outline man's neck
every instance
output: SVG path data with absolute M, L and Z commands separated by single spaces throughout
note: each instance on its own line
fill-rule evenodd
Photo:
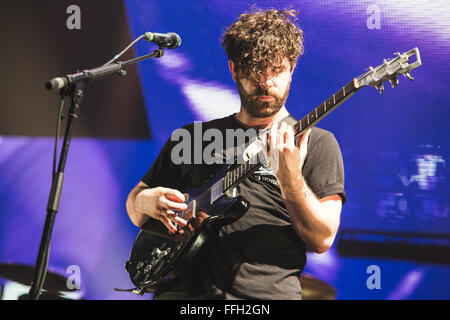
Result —
M 235 116 L 235 119 L 247 127 L 254 128 L 262 129 L 269 128 L 273 125 L 273 123 L 281 120 L 288 116 L 289 114 L 284 105 L 277 113 L 271 116 L 263 118 L 259 118 L 251 116 L 242 106 L 240 110 Z

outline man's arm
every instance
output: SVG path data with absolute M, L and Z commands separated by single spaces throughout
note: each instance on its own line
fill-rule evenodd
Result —
M 295 230 L 309 248 L 318 253 L 322 253 L 328 250 L 332 245 L 338 230 L 342 205 L 342 198 L 338 195 L 333 195 L 318 199 L 311 190 L 303 178 L 290 185 L 280 184 L 281 192 L 293 226 Z
M 302 169 L 307 153 L 307 147 L 310 131 L 306 132 L 300 139 L 298 147 L 296 147 L 293 128 L 282 121 L 278 129 L 278 124 L 274 124 L 270 132 L 267 143 L 268 143 L 270 152 L 265 155 L 274 171 L 280 186 L 281 192 L 293 226 L 296 232 L 309 248 L 318 253 L 323 253 L 331 246 L 337 233 L 340 221 L 340 214 L 342 206 L 342 199 L 338 194 L 324 197 L 320 199 L 313 193 L 307 184 L 302 174 Z
M 187 198 L 180 191 L 173 189 L 161 187 L 151 188 L 146 184 L 144 182 L 140 181 L 137 186 L 133 188 L 129 194 L 126 202 L 126 206 L 129 217 L 133 224 L 140 227 L 150 218 L 161 220 L 171 232 L 176 232 L 177 229 L 173 223 L 177 223 L 184 227 L 188 222 L 178 216 L 174 211 L 182 211 L 187 209 L 187 206 L 184 202 Z

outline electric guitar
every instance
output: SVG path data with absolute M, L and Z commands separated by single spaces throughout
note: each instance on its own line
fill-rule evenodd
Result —
M 263 147 L 261 140 L 262 135 L 266 134 L 267 130 L 261 133 L 245 150 L 243 154 L 244 163 L 233 166 L 225 165 L 207 185 L 187 191 L 191 200 L 187 203 L 188 209 L 177 214 L 188 222 L 188 225 L 175 233 L 169 233 L 163 223 L 155 219 L 149 219 L 140 229 L 134 242 L 130 257 L 125 266 L 132 282 L 137 288 L 131 292 L 141 295 L 146 292 L 153 292 L 164 282 L 173 278 L 181 268 L 192 261 L 212 232 L 217 232 L 218 227 L 234 222 L 242 216 L 250 208 L 250 203 L 244 198 L 237 194 L 236 186 L 251 174 L 262 166 L 262 162 L 256 160 Z M 398 86 L 398 75 L 403 75 L 412 81 L 411 70 L 420 66 L 421 62 L 418 47 L 401 54 L 397 52 L 395 57 L 389 60 L 384 59 L 382 64 L 374 68 L 369 67 L 367 72 L 353 79 L 294 125 L 295 136 L 299 138 L 304 132 L 316 124 L 364 86 L 373 86 L 382 94 L 384 90 L 384 82 L 389 81 L 392 87 Z M 414 55 L 416 60 L 409 62 Z

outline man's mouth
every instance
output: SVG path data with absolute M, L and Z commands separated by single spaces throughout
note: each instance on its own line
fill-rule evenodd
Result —
M 258 95 L 260 96 L 255 96 L 255 99 L 265 100 L 269 100 L 274 99 L 274 97 L 269 95 Z

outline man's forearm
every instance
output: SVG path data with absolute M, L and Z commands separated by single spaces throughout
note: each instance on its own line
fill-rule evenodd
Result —
M 144 188 L 137 186 L 130 193 L 127 199 L 126 203 L 126 207 L 128 215 L 133 224 L 137 226 L 137 227 L 141 227 L 150 217 L 137 209 L 136 204 L 136 198 L 137 196 Z
M 339 215 L 335 214 L 317 198 L 308 186 L 302 176 L 302 178 L 288 184 L 284 184 L 280 183 L 280 188 L 293 226 L 296 232 L 309 247 L 316 252 L 320 253 L 324 252 L 330 247 L 334 240 L 339 224 Z

